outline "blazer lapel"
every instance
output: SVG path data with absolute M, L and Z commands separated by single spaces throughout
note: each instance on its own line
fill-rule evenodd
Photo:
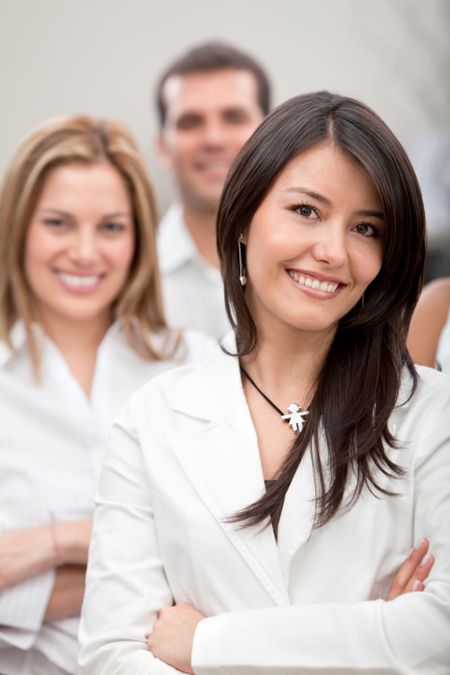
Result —
M 256 437 L 242 388 L 237 358 L 219 353 L 214 361 L 192 371 L 191 378 L 183 388 L 183 393 L 170 401 L 177 416 L 176 429 L 168 433 L 173 450 L 196 491 L 229 539 L 245 560 L 273 601 L 279 605 L 289 604 L 286 586 L 281 570 L 277 547 L 272 528 L 256 526 L 248 527 L 228 522 L 230 516 L 261 497 L 265 488 Z
M 300 547 L 307 543 L 312 531 L 315 512 L 315 492 L 314 479 L 311 455 L 307 451 L 294 476 L 286 494 L 278 529 L 278 543 L 281 566 L 284 577 L 288 580 L 291 562 L 293 557 Z

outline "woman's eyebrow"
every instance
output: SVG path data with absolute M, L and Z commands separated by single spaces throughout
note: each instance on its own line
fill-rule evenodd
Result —
M 57 214 L 68 218 L 73 217 L 71 213 L 63 210 L 54 208 L 47 206 L 43 206 L 38 209 L 38 213 L 44 212 L 48 212 Z M 115 212 L 108 213 L 102 216 L 102 219 L 113 218 L 122 218 L 120 217 L 128 218 L 133 216 L 132 211 L 119 211 Z
M 65 217 L 71 217 L 71 215 L 69 212 L 49 206 L 42 206 L 38 209 L 38 213 L 44 212 L 48 212 L 64 216 Z
M 357 215 L 372 217 L 375 217 L 380 219 L 384 219 L 384 212 L 379 210 L 364 209 L 356 212 Z
M 310 188 L 303 187 L 297 186 L 299 187 L 291 187 L 286 189 L 285 192 L 290 193 L 301 194 L 306 195 L 320 202 L 327 204 L 331 204 L 331 201 L 327 197 L 309 189 Z
M 310 197 L 318 201 L 327 205 L 331 205 L 331 200 L 321 194 L 304 187 L 291 187 L 286 189 L 285 192 L 289 193 L 302 194 Z M 384 219 L 384 212 L 380 210 L 376 209 L 362 209 L 355 212 L 357 215 L 370 217 L 374 217 Z

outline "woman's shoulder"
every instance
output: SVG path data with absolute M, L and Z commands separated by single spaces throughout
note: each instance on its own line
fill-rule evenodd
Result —
M 415 368 L 417 375 L 417 384 L 414 390 L 412 376 L 407 367 L 403 369 L 400 386 L 400 392 L 398 398 L 398 407 L 402 407 L 406 405 L 409 407 L 418 407 L 428 405 L 433 405 L 439 408 L 439 401 L 444 405 L 449 402 L 450 396 L 450 376 L 430 367 L 416 364 Z
M 421 296 L 424 302 L 433 303 L 442 307 L 448 309 L 450 302 L 450 277 L 442 277 L 435 279 L 424 286 Z
M 438 394 L 443 396 L 450 395 L 450 376 L 434 368 L 418 365 L 416 365 L 416 370 L 418 374 L 418 392 L 420 397 L 426 394 L 434 396 Z
M 411 431 L 414 427 L 414 433 L 417 438 L 423 434 L 428 435 L 433 433 L 437 437 L 443 435 L 450 438 L 450 376 L 426 366 L 416 366 L 418 378 L 416 387 L 413 392 L 413 381 L 410 372 L 405 368 L 402 377 L 401 387 L 397 406 L 394 412 L 397 422 L 404 425 Z
M 182 353 L 183 361 L 186 364 L 197 364 L 203 362 L 212 355 L 216 354 L 220 349 L 218 344 L 214 339 L 207 335 L 197 331 L 191 330 L 186 330 L 182 332 L 179 350 L 180 349 Z
M 174 366 L 195 363 L 200 363 L 211 354 L 217 350 L 218 346 L 217 342 L 207 335 L 197 331 L 187 330 L 182 331 L 177 329 L 165 328 L 166 329 L 152 333 L 150 340 L 154 348 L 159 355 L 159 360 L 169 363 L 173 362 Z
M 417 304 L 415 312 L 415 318 L 419 320 L 419 330 L 423 330 L 423 326 L 434 327 L 440 332 L 448 320 L 450 308 L 450 277 L 442 277 L 434 280 L 428 283 L 424 288 Z
M 168 369 L 153 377 L 132 395 L 129 401 L 130 408 L 136 412 L 148 410 L 186 409 L 203 411 L 219 405 L 215 399 L 225 396 L 225 392 L 230 392 L 235 386 L 239 386 L 240 379 L 237 359 L 223 350 L 220 345 L 210 338 L 198 333 L 189 331 L 183 334 L 183 343 L 179 348 L 184 351 L 183 361 L 173 368 Z

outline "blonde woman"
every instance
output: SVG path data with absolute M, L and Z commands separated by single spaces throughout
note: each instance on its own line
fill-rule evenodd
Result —
M 0 674 L 4 675 L 30 674 L 49 675 L 76 672 L 78 619 L 83 591 L 95 487 L 110 424 L 128 396 L 153 375 L 183 362 L 196 362 L 215 347 L 209 339 L 197 334 L 179 335 L 167 330 L 162 306 L 154 234 L 157 218 L 154 198 L 142 158 L 130 135 L 117 122 L 99 122 L 86 116 L 49 121 L 29 137 L 18 150 L 5 176 L 0 198 L 0 456 L 2 480 L 0 502 Z

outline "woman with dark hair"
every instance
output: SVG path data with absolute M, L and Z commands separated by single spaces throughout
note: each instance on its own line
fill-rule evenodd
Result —
M 421 287 L 425 245 L 424 211 L 416 178 L 402 146 L 375 113 L 354 99 L 321 92 L 293 98 L 268 116 L 241 151 L 225 187 L 218 219 L 218 248 L 222 264 L 227 308 L 235 333 L 204 367 L 188 368 L 157 378 L 132 398 L 115 426 L 101 481 L 90 558 L 82 628 L 82 672 L 87 675 L 167 673 L 336 673 L 448 675 L 450 614 L 449 591 L 450 381 L 440 373 L 413 365 L 405 345 L 407 327 Z M 396 570 L 412 546 L 425 535 L 432 543 L 436 561 L 423 593 L 412 593 L 422 569 L 405 572 L 410 581 L 388 591 Z

